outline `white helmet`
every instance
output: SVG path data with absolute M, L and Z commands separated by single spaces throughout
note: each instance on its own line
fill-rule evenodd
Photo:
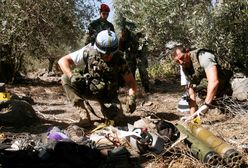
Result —
M 106 30 L 104 30 L 99 33 L 98 34 L 96 38 L 95 45 L 94 43 L 94 48 L 98 50 L 100 52 L 104 54 L 109 54 L 114 52 L 118 50 L 118 39 L 116 33 L 112 32 L 114 31 Z

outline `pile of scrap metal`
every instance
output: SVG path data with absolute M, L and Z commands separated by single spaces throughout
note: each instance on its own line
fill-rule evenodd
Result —
M 24 133 L 19 134 L 11 133 L 4 133 L 0 134 L 0 167 L 3 168 L 15 167 L 24 168 L 30 167 L 47 168 L 52 168 L 56 167 L 61 168 L 84 167 L 88 167 L 111 168 L 111 167 L 126 168 L 130 167 L 129 162 L 130 154 L 126 148 L 121 146 L 113 148 L 104 148 L 100 149 L 95 146 L 93 141 L 90 140 L 85 134 L 83 130 L 79 127 L 73 125 L 66 128 L 68 129 L 63 130 L 57 127 L 53 127 L 45 133 L 41 135 L 36 135 Z M 77 141 L 78 143 L 74 142 Z
M 179 132 L 175 126 L 171 123 L 163 120 L 153 120 L 153 121 L 148 118 L 144 118 L 137 121 L 133 124 L 129 124 L 125 127 L 117 127 L 109 126 L 102 129 L 98 130 L 91 134 L 90 139 L 95 142 L 98 147 L 107 145 L 112 146 L 127 146 L 132 149 L 141 154 L 149 152 L 152 152 L 156 154 L 159 154 L 167 148 L 176 141 L 179 137 Z
M 185 126 L 184 125 L 186 124 L 176 124 L 176 126 L 181 133 L 186 135 L 184 141 L 184 142 L 189 148 L 192 154 L 201 161 L 205 164 L 210 167 L 222 167 L 239 168 L 243 166 L 241 165 L 244 165 L 241 154 L 232 146 L 226 142 L 222 139 L 216 136 L 211 132 L 199 124 L 198 124 L 190 122 Z
M 75 125 L 72 125 L 63 130 L 55 126 L 50 128 L 48 131 L 41 135 L 22 134 L 18 135 L 2 133 L 0 137 L 0 167 L 26 167 L 89 167 L 110 168 L 125 168 L 132 167 L 130 163 L 131 155 L 130 149 L 133 149 L 141 153 L 153 152 L 159 154 L 179 138 L 179 133 L 176 127 L 172 124 L 168 122 L 160 120 L 152 121 L 145 118 L 137 121 L 133 124 L 129 124 L 124 127 L 117 127 L 111 126 L 111 123 L 99 127 L 89 132 Z
M 73 125 L 64 130 L 57 127 L 53 127 L 44 134 L 40 136 L 36 136 L 25 134 L 21 136 L 10 137 L 10 135 L 0 134 L 0 167 L 58 167 L 90 167 L 109 168 L 113 167 L 124 168 L 132 167 L 130 160 L 134 152 L 129 150 L 135 150 L 138 154 L 151 153 L 161 156 L 170 149 L 183 140 L 193 156 L 194 156 L 206 165 L 210 167 L 242 167 L 242 156 L 236 149 L 200 125 L 194 123 L 180 124 L 173 124 L 164 120 L 147 118 L 143 118 L 124 127 L 114 127 L 111 124 L 99 127 L 87 133 L 80 127 Z

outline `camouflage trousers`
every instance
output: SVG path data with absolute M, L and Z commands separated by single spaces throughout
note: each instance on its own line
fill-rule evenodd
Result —
M 113 91 L 111 94 L 110 92 L 97 95 L 95 95 L 91 92 L 89 88 L 82 88 L 79 86 L 72 86 L 70 80 L 66 75 L 62 75 L 61 79 L 62 81 L 62 85 L 65 91 L 66 96 L 69 101 L 73 103 L 73 105 L 77 104 L 80 101 L 88 100 L 92 100 L 97 101 L 100 105 L 102 114 L 107 118 L 109 119 L 113 119 L 118 115 L 122 115 L 123 113 L 123 111 L 120 100 L 118 98 L 117 91 Z M 84 108 L 86 107 L 81 107 Z
M 130 54 L 127 54 L 126 60 L 131 71 L 134 77 L 136 77 L 135 76 L 136 69 L 138 69 L 142 85 L 144 87 L 145 91 L 149 91 L 149 78 L 147 69 L 148 67 L 148 62 L 146 57 L 145 56 L 141 56 L 137 54 L 133 54 L 129 53 Z

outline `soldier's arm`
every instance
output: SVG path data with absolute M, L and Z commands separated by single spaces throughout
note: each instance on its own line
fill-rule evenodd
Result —
M 114 27 L 112 23 L 109 24 L 111 24 L 110 29 L 111 31 L 115 32 L 115 31 Z
M 72 76 L 72 72 L 71 68 L 74 64 L 73 60 L 72 60 L 70 55 L 66 55 L 59 59 L 58 64 L 64 74 L 70 78 Z
M 186 74 L 185 74 L 181 65 L 180 64 L 180 68 L 181 84 L 183 87 L 184 85 L 187 92 L 188 92 L 190 100 L 189 98 L 189 100 L 190 114 L 193 115 L 197 109 L 196 98 L 196 93 L 194 89 L 192 84 L 190 84 L 190 80 L 188 79 Z
M 216 65 L 210 68 L 205 70 L 208 82 L 207 90 L 207 94 L 205 99 L 205 103 L 210 104 L 214 98 L 215 95 L 218 87 L 219 82 L 218 78 L 218 74 L 217 67 Z
M 198 107 L 196 101 L 196 93 L 193 87 L 194 86 L 190 84 L 186 86 L 188 87 L 187 90 L 188 88 L 188 93 L 190 98 L 189 102 L 190 112 L 191 115 L 194 114 Z
M 120 73 L 124 81 L 126 86 L 129 87 L 129 95 L 132 96 L 130 95 L 135 95 L 137 91 L 137 86 L 136 81 L 131 71 L 130 71 L 126 61 L 121 57 L 119 58 L 121 58 L 119 63 L 118 64 L 121 69 L 120 68 Z
M 95 40 L 93 39 L 96 35 L 95 24 L 96 21 L 94 21 L 90 23 L 88 27 L 88 32 L 86 34 L 85 46 L 86 45 L 93 42 Z
M 206 75 L 208 83 L 207 88 L 207 94 L 205 99 L 205 103 L 210 104 L 214 98 L 218 87 L 219 81 L 218 77 L 217 62 L 214 54 L 213 54 L 209 52 L 205 52 L 205 53 L 199 55 L 199 61 L 202 67 L 204 68 Z
M 129 95 L 135 95 L 137 91 L 137 85 L 135 80 L 131 72 L 124 74 L 123 77 L 124 80 L 126 85 L 129 87 Z
M 96 21 L 93 21 L 89 24 L 88 29 L 88 34 L 90 35 L 94 34 L 95 30 L 95 26 L 96 22 L 95 24 Z

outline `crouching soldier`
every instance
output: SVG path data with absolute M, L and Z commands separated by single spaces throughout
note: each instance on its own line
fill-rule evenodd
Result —
M 82 112 L 80 116 L 80 125 L 91 125 L 90 115 L 85 106 L 85 99 L 94 100 L 98 101 L 101 107 L 101 111 L 106 118 L 113 120 L 118 120 L 123 114 L 122 106 L 118 99 L 117 90 L 120 85 L 120 81 L 124 81 L 129 88 L 128 93 L 129 96 L 127 100 L 127 112 L 133 113 L 136 108 L 135 96 L 137 88 L 135 80 L 132 74 L 129 70 L 125 60 L 123 58 L 122 53 L 118 49 L 118 39 L 116 34 L 109 30 L 102 30 L 97 36 L 94 45 L 89 44 L 79 50 L 62 57 L 58 62 L 60 67 L 63 72 L 62 80 L 62 84 L 68 98 L 74 105 L 82 108 Z M 124 80 L 120 80 L 121 77 Z
M 176 46 L 172 51 L 172 58 L 176 63 L 180 64 L 181 72 L 180 70 L 181 76 L 181 80 L 184 81 L 181 85 L 186 85 L 189 94 L 190 100 L 189 98 L 190 114 L 192 115 L 195 113 L 199 114 L 203 114 L 208 111 L 209 107 L 211 107 L 212 100 L 216 97 L 222 97 L 224 94 L 229 95 L 231 94 L 231 87 L 229 81 L 232 75 L 230 71 L 222 69 L 218 63 L 215 55 L 210 50 L 204 49 L 198 49 L 190 51 L 182 46 Z M 205 90 L 204 103 L 198 108 L 196 101 L 196 92 L 200 90 Z

